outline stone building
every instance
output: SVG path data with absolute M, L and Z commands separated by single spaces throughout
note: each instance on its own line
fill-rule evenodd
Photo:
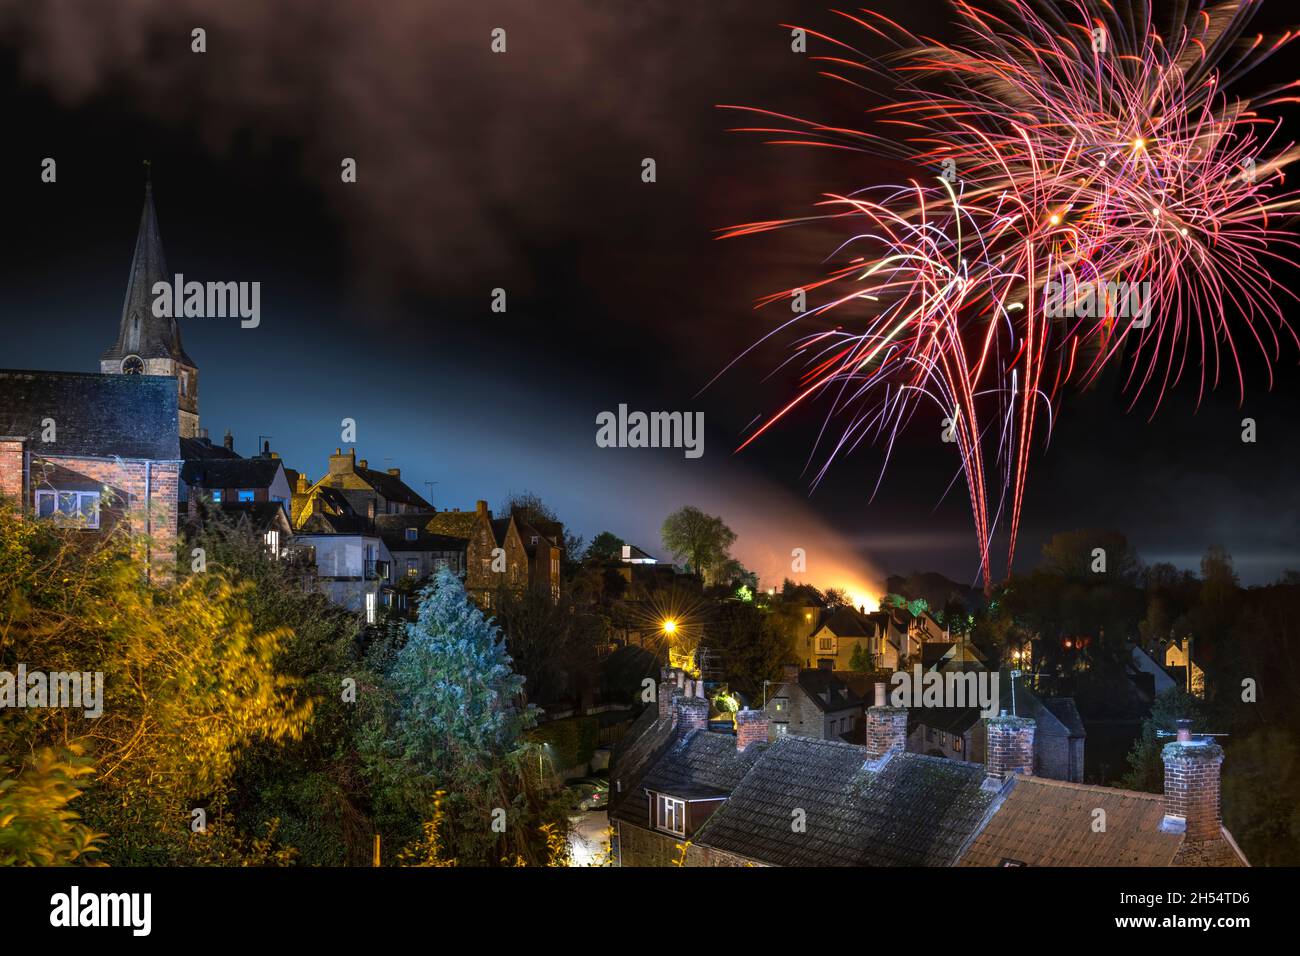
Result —
M 174 380 L 160 376 L 0 370 L 0 493 L 37 518 L 63 523 L 88 535 L 106 535 L 120 528 L 140 537 L 150 579 L 169 580 L 174 571 L 181 461 L 177 428 L 177 398 Z
M 173 316 L 155 316 L 153 288 L 157 282 L 172 283 L 173 277 L 167 268 L 155 210 L 151 184 L 147 184 L 143 209 L 129 275 L 117 339 L 101 356 L 100 371 L 105 374 L 169 376 L 174 379 L 179 435 L 191 439 L 199 434 L 199 387 L 197 366 L 182 347 L 179 323 Z

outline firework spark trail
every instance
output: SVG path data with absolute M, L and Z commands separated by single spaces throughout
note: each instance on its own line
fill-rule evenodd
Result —
M 1298 36 L 1245 37 L 1262 0 L 1233 0 L 1205 10 L 1177 2 L 1171 25 L 1159 31 L 1149 2 L 1004 0 L 1000 15 L 954 0 L 954 14 L 965 39 L 958 45 L 923 39 L 874 11 L 834 12 L 894 49 L 881 59 L 821 32 L 806 33 L 836 48 L 834 55 L 812 57 L 823 76 L 867 91 L 863 78 L 893 86 L 892 101 L 868 111 L 885 132 L 842 128 L 750 107 L 723 106 L 763 117 L 767 125 L 743 128 L 778 144 L 830 147 L 908 162 L 919 169 L 907 182 L 824 196 L 817 215 L 744 224 L 721 232 L 724 239 L 820 222 L 851 227 L 852 235 L 828 258 L 826 275 L 758 300 L 757 308 L 788 301 L 799 291 L 827 296 L 825 302 L 776 326 L 727 367 L 779 332 L 799 329 L 792 357 L 806 362 L 796 395 L 749 433 L 740 451 L 806 402 L 827 398 L 831 407 L 816 440 L 831 448 L 813 481 L 820 481 L 835 458 L 870 438 L 883 446 L 882 476 L 899 436 L 924 401 L 938 406 L 967 484 L 985 588 L 993 583 L 992 540 L 999 523 L 1006 529 L 1006 568 L 1014 559 L 1033 442 L 1048 438 L 1065 388 L 1087 388 L 1112 364 L 1123 363 L 1133 402 L 1151 392 L 1154 408 L 1188 375 L 1199 375 L 1198 400 L 1228 376 L 1246 394 L 1242 349 L 1258 350 L 1268 368 L 1300 340 L 1281 313 L 1273 271 L 1300 243 L 1281 221 L 1300 209 L 1300 194 L 1284 190 L 1284 172 L 1300 151 L 1279 138 L 1280 123 L 1264 112 L 1297 99 L 1298 80 L 1250 97 L 1225 91 Z M 1148 289 L 1139 303 L 1127 289 Z

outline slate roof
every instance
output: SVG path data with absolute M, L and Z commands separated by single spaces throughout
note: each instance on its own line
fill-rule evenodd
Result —
M 863 701 L 844 681 L 832 671 L 823 669 L 804 669 L 799 672 L 798 684 L 819 709 L 825 712 L 833 712 L 862 706 Z
M 232 450 L 225 448 L 224 444 L 215 444 L 209 439 L 202 438 L 180 437 L 181 457 L 186 460 L 213 459 L 238 459 L 242 457 Z
M 440 511 L 432 513 L 427 522 L 426 527 L 431 533 L 446 535 L 467 539 L 472 536 L 477 525 L 477 511 Z
M 897 751 L 877 770 L 866 769 L 867 748 L 845 743 L 791 735 L 780 738 L 765 750 L 728 799 L 696 833 L 694 842 L 765 864 L 783 866 L 951 866 L 986 817 L 995 796 L 982 788 L 984 767 Z M 803 810 L 805 829 L 798 833 L 792 826 L 795 810 Z
M 190 366 L 195 364 L 184 351 L 181 342 L 179 326 L 175 318 L 154 316 L 152 307 L 154 296 L 152 290 L 156 283 L 162 281 L 172 284 L 174 277 L 167 267 L 163 251 L 153 198 L 151 184 L 146 184 L 144 205 L 132 259 L 117 342 L 102 354 L 104 359 L 120 359 L 129 354 L 137 354 L 144 358 L 174 358 Z
M 1065 697 L 1043 698 L 1043 704 L 1061 723 L 1066 729 L 1070 736 L 1086 737 L 1086 730 L 1073 698 Z
M 380 495 L 388 500 L 411 505 L 421 510 L 432 512 L 434 507 L 398 477 L 383 471 L 355 466 L 355 473 L 364 480 Z
M 391 552 L 438 552 L 465 551 L 467 543 L 465 538 L 431 533 L 427 527 L 428 514 L 409 514 L 377 515 L 375 519 L 375 529 Z M 417 538 L 413 541 L 407 540 L 405 531 L 409 528 L 416 528 Z
M 29 450 L 37 455 L 165 460 L 180 460 L 176 378 L 159 376 L 12 370 L 0 370 L 0 437 L 29 439 Z M 56 441 L 42 442 L 43 419 L 53 418 L 56 426 Z
M 828 616 L 821 624 L 818 629 L 827 628 L 838 637 L 869 637 L 875 635 L 875 625 L 870 616 L 849 607 L 839 607 Z
M 649 802 L 646 791 L 661 792 L 686 799 L 704 799 L 723 796 L 731 792 L 766 748 L 760 744 L 749 745 L 744 752 L 737 752 L 735 736 L 696 729 L 679 738 L 673 739 L 636 784 L 630 788 L 625 779 L 623 798 L 612 812 L 613 818 L 644 826 L 648 823 Z M 623 777 L 621 765 L 619 776 Z
M 1086 737 L 1086 733 L 1072 698 L 1051 698 L 1057 703 L 1052 707 L 1021 685 L 1015 688 L 1015 714 L 1036 720 L 1036 734 L 1045 737 L 1075 736 Z M 921 725 L 952 734 L 964 734 L 980 721 L 981 713 L 978 707 L 957 708 L 913 707 L 909 711 L 909 730 Z M 1012 712 L 1011 680 L 1007 672 L 1000 674 L 998 709 Z M 1064 717 L 1057 714 L 1058 709 Z
M 220 458 L 186 460 L 181 473 L 182 480 L 190 485 L 211 489 L 240 488 L 269 488 L 282 466 L 281 460 L 261 457 L 228 459 Z
M 959 861 L 961 866 L 999 866 L 1008 859 L 1030 866 L 1168 866 L 1191 861 L 1185 858 L 1197 853 L 1196 863 L 1212 865 L 1244 865 L 1229 837 L 1203 845 L 1192 845 L 1183 853 L 1183 833 L 1160 831 L 1164 813 L 1163 795 L 1064 782 L 1037 777 L 1016 777 L 998 810 Z M 1093 831 L 1094 809 L 1105 810 L 1105 832 Z
M 261 533 L 273 529 L 281 529 L 282 524 L 287 526 L 288 518 L 281 503 L 272 501 L 262 502 L 224 502 L 218 503 L 202 502 L 197 510 L 198 523 L 203 523 L 210 514 L 217 512 L 237 524 L 244 524 Z

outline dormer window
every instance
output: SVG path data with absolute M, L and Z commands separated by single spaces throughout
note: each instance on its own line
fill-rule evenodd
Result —
M 685 801 L 662 794 L 654 794 L 654 801 L 653 810 L 655 827 L 660 830 L 681 837 L 685 837 L 686 806 Z
M 405 540 L 409 542 L 413 542 L 418 540 L 418 528 L 409 527 L 405 529 Z

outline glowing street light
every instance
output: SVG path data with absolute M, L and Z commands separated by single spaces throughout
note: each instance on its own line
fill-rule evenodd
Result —
M 677 631 L 677 622 L 673 619 L 670 618 L 663 621 L 662 628 L 664 633 L 671 636 Z

